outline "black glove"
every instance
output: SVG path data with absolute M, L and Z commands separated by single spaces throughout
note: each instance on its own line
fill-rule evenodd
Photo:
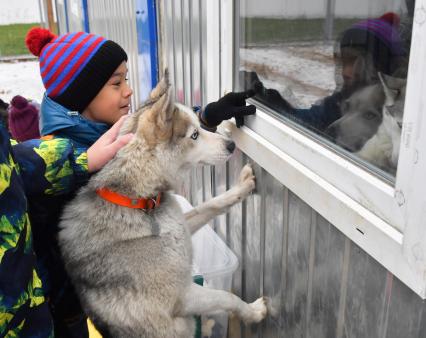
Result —
M 244 122 L 244 116 L 249 115 L 253 115 L 256 111 L 256 107 L 253 105 L 246 106 L 246 99 L 255 95 L 254 90 L 247 90 L 249 91 L 234 93 L 236 92 L 230 92 L 216 102 L 209 103 L 204 109 L 201 114 L 201 121 L 209 127 L 215 127 L 220 124 L 223 120 L 227 120 L 235 116 L 237 128 L 238 127 L 242 126 Z

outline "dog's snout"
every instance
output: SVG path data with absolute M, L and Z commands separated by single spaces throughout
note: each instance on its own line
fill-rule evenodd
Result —
M 233 153 L 233 150 L 234 152 L 236 146 L 234 142 L 233 141 L 229 141 L 226 146 L 227 150 L 231 153 Z

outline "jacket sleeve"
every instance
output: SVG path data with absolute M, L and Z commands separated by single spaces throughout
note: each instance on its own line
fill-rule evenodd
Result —
M 57 138 L 49 140 L 31 140 L 17 144 L 13 146 L 13 152 L 24 184 L 24 188 L 27 196 L 44 194 L 51 195 L 57 195 L 66 194 L 78 188 L 82 185 L 87 182 L 88 178 L 87 156 L 86 149 L 81 149 L 75 148 L 70 140 L 61 138 Z
M 340 100 L 340 93 L 336 93 L 326 98 L 318 104 L 313 105 L 307 109 L 295 109 L 292 113 L 293 117 L 300 123 L 302 124 L 320 131 L 324 131 L 329 125 L 341 117 L 340 106 L 339 108 Z

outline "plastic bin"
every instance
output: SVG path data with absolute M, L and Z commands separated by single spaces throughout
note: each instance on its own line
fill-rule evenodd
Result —
M 225 243 L 214 231 L 210 226 L 206 225 L 199 230 L 192 236 L 193 254 L 193 275 L 202 275 L 204 279 L 204 287 L 208 287 L 216 289 L 221 289 L 227 291 L 231 291 L 232 277 L 238 266 L 238 260 L 234 253 L 229 249 Z M 224 338 L 227 336 L 228 320 L 228 313 L 221 313 L 202 318 L 203 322 L 209 319 L 214 319 L 215 323 L 211 337 L 214 338 Z M 175 195 L 176 198 L 184 212 L 191 210 L 193 207 L 185 198 L 179 195 Z

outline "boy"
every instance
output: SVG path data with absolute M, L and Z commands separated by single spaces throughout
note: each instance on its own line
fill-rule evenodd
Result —
M 118 44 L 97 35 L 80 32 L 67 34 L 57 37 L 46 29 L 34 28 L 27 33 L 26 43 L 30 51 L 39 58 L 41 75 L 46 92 L 42 101 L 40 126 L 42 135 L 68 138 L 77 146 L 88 147 L 96 140 L 115 122 L 122 116 L 128 114 L 132 90 L 127 83 L 127 54 Z M 58 221 L 63 205 L 74 196 L 70 194 L 59 199 L 52 200 L 50 196 L 39 197 L 35 200 L 30 200 L 30 217 L 34 227 L 34 241 L 44 290 L 49 296 L 51 309 L 54 319 L 55 335 L 62 337 L 88 337 L 86 318 L 83 312 L 63 267 L 56 241 Z M 219 101 L 209 104 L 201 113 L 205 124 L 213 130 L 222 120 L 235 117 L 241 120 L 244 116 L 255 112 L 255 106 L 245 106 L 246 93 L 230 93 Z

